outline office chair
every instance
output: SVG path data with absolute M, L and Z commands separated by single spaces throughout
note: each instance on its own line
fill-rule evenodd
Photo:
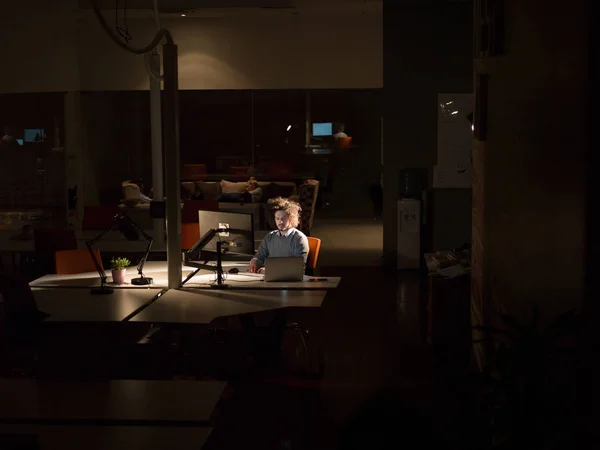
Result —
M 307 258 L 307 262 L 306 266 L 307 272 L 313 273 L 316 267 L 318 259 L 321 243 L 320 239 L 313 237 L 307 237 L 309 245 L 309 252 Z M 308 351 L 309 329 L 300 325 L 298 322 L 286 323 L 286 330 L 294 331 L 299 333 L 303 347 L 306 356 L 310 359 L 310 355 Z M 308 361 L 312 364 L 312 361 Z
M 307 258 L 306 268 L 309 269 L 314 270 L 316 267 L 320 250 L 321 245 L 321 241 L 319 238 L 311 237 L 307 237 L 309 246 L 309 252 Z
M 77 249 L 73 250 L 63 250 L 55 252 L 56 274 L 74 274 L 90 272 L 96 273 L 97 269 L 93 260 L 87 249 Z M 92 250 L 97 260 L 102 268 L 102 262 L 99 249 L 93 248 Z
M 192 247 L 200 238 L 199 221 L 198 210 L 213 211 L 219 211 L 218 202 L 215 200 L 184 200 L 181 219 L 181 247 L 186 250 Z

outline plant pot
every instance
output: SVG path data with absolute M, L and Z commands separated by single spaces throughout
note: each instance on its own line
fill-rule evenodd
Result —
M 112 269 L 112 274 L 113 284 L 120 285 L 125 284 L 126 270 L 125 268 L 121 269 Z

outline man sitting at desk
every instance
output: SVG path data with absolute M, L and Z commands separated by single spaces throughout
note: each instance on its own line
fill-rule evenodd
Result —
M 254 273 L 260 273 L 264 272 L 264 265 L 266 257 L 298 257 L 303 256 L 305 264 L 306 262 L 309 250 L 308 238 L 301 231 L 296 228 L 299 224 L 301 208 L 297 202 L 281 197 L 268 200 L 271 209 L 275 211 L 274 216 L 277 229 L 267 234 L 263 240 L 255 257 L 250 261 L 249 272 Z

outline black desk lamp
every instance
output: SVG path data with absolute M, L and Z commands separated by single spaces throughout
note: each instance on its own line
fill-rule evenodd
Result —
M 129 217 L 122 214 L 117 214 L 114 218 L 115 224 L 111 227 L 103 231 L 91 241 L 86 241 L 86 245 L 101 279 L 101 285 L 97 288 L 92 288 L 91 293 L 101 295 L 111 294 L 115 291 L 106 285 L 107 276 L 92 249 L 93 245 L 101 240 L 108 233 L 117 229 L 121 232 L 126 239 L 132 241 L 138 240 L 141 234 L 147 240 L 148 244 L 146 250 L 137 267 L 140 277 L 131 280 L 131 284 L 136 285 L 149 285 L 153 283 L 153 279 L 149 277 L 144 277 L 143 272 L 143 268 L 149 254 L 154 239 L 150 236 Z
M 197 251 L 201 251 L 218 233 L 227 232 L 231 232 L 232 230 L 228 228 L 222 228 L 218 229 L 211 229 L 203 235 L 197 243 L 185 252 L 184 257 L 184 265 L 197 268 L 183 280 L 180 287 L 183 287 L 183 285 L 197 274 L 201 269 L 210 270 L 215 270 L 215 266 L 208 264 L 199 263 L 191 260 L 192 255 Z M 217 262 L 216 266 L 217 280 L 217 284 L 210 287 L 225 288 L 228 286 L 224 284 L 223 270 L 222 263 L 223 243 L 219 240 L 216 244 L 217 248 Z

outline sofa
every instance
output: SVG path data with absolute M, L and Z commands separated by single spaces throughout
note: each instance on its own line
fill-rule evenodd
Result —
M 269 209 L 267 201 L 272 198 L 280 196 L 290 198 L 299 202 L 302 208 L 302 212 L 300 228 L 306 234 L 310 236 L 319 186 L 319 182 L 315 180 L 308 180 L 299 186 L 290 181 L 258 181 L 258 185 L 263 192 L 258 202 L 219 202 L 219 210 L 224 211 L 248 213 L 253 214 L 255 230 L 270 230 L 275 229 L 273 215 Z M 182 198 L 200 198 L 205 200 L 216 201 L 223 193 L 241 193 L 245 191 L 247 185 L 246 181 L 235 182 L 226 180 L 216 181 L 208 181 L 196 180 L 181 182 Z M 141 202 L 139 186 L 129 180 L 123 182 L 122 186 L 124 198 L 122 207 L 139 209 L 145 205 Z
M 223 180 L 219 181 L 204 181 L 199 180 L 195 181 L 187 181 L 181 183 L 182 191 L 187 191 L 187 194 L 194 198 L 202 197 L 205 200 L 217 200 L 222 194 L 231 193 L 243 193 L 247 185 L 247 181 L 239 181 L 239 182 Z M 258 186 L 262 191 L 261 200 L 255 203 L 266 203 L 268 199 L 279 196 L 286 197 L 293 197 L 297 196 L 297 188 L 295 182 L 281 181 L 258 181 Z

